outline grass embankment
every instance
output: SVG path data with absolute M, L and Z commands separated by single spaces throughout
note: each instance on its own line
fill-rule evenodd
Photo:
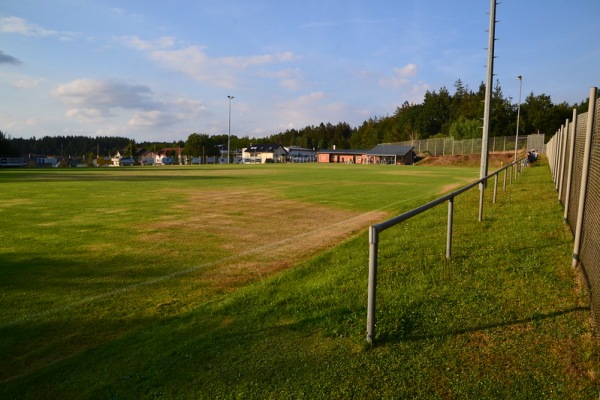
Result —
M 546 165 L 540 163 L 528 169 L 491 206 L 489 190 L 482 224 L 477 222 L 478 191 L 474 190 L 456 199 L 454 258 L 450 264 L 443 260 L 446 210 L 443 206 L 381 234 L 376 346 L 365 347 L 367 252 L 366 231 L 325 253 L 316 246 L 312 257 L 291 269 L 257 269 L 261 258 L 252 260 L 248 276 L 217 286 L 209 278 L 222 273 L 222 264 L 187 272 L 195 257 L 205 257 L 204 263 L 217 262 L 219 249 L 228 247 L 223 235 L 207 246 L 192 241 L 183 223 L 140 251 L 140 244 L 119 233 L 117 242 L 125 248 L 122 254 L 108 233 L 95 229 L 98 217 L 78 225 L 78 234 L 59 225 L 67 239 L 47 234 L 69 253 L 69 263 L 50 257 L 35 262 L 52 268 L 49 279 L 37 278 L 28 294 L 25 289 L 31 255 L 2 251 L 11 268 L 3 267 L 3 306 L 17 307 L 16 311 L 3 310 L 2 338 L 3 376 L 0 393 L 1 398 L 350 398 L 594 398 L 597 394 L 598 361 L 592 338 L 586 296 L 570 266 L 571 242 Z M 352 185 L 336 177 L 338 185 L 321 184 L 331 190 L 301 189 L 301 178 L 284 190 L 303 200 L 339 209 L 374 210 L 377 204 L 394 204 L 393 190 L 364 193 L 363 186 L 385 186 L 395 181 L 374 179 L 373 169 L 353 168 Z M 140 197 L 129 206 L 112 207 L 102 216 L 118 227 L 122 218 L 152 217 L 155 211 Z M 95 260 L 78 238 L 86 236 L 84 225 L 110 243 L 114 259 Z M 159 196 L 174 215 L 194 221 L 185 205 L 178 208 Z M 183 265 L 181 277 L 163 278 L 169 271 L 169 257 Z M 257 197 L 269 185 L 248 175 L 242 181 L 256 189 Z M 189 206 L 189 182 L 171 194 Z M 403 190 L 425 190 L 424 177 L 418 177 Z M 43 245 L 32 230 L 29 237 L 32 252 Z M 72 297 L 62 302 L 51 297 L 52 290 Z M 96 240 L 97 254 L 107 254 L 102 240 Z M 318 222 L 322 208 L 314 216 L 306 210 L 306 217 Z M 74 263 L 76 249 L 82 250 L 82 260 Z M 352 192 L 361 199 L 349 207 Z M 70 218 L 89 218 L 81 210 Z M 17 291 L 26 305 L 18 309 Z M 311 167 L 313 178 L 324 171 Z M 124 185 L 108 183 L 107 191 Z M 59 210 L 69 216 L 72 205 Z M 148 270 L 141 280 L 139 276 L 147 262 Z M 396 181 L 409 180 L 414 170 Z M 401 170 L 379 169 L 387 175 Z M 265 274 L 250 279 L 253 270 Z M 11 292 L 10 284 L 18 285 L 20 290 Z M 403 208 L 398 204 L 389 210 L 396 212 Z M 150 197 L 159 192 L 147 187 Z M 452 185 L 450 174 L 442 179 Z M 233 207 L 232 216 L 243 212 Z M 200 245 L 209 255 L 196 251 Z M 31 267 L 39 274 L 45 268 Z M 223 184 L 240 187 L 224 179 Z M 111 260 L 118 268 L 107 267 Z

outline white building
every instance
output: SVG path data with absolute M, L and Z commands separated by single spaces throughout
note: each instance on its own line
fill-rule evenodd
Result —
M 283 147 L 288 152 L 287 161 L 290 162 L 316 162 L 317 158 L 316 157 L 316 153 L 314 150 L 297 146 Z
M 282 145 L 276 144 L 267 144 L 263 145 L 253 145 L 242 150 L 242 163 L 260 163 L 285 162 L 288 154 L 286 150 Z

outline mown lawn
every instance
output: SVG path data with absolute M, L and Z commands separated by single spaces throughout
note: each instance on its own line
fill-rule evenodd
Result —
M 118 170 L 0 171 L 0 182 L 6 197 L 0 213 L 7 227 L 0 234 L 1 345 L 0 394 L 2 398 L 256 398 L 596 398 L 598 358 L 591 332 L 587 297 L 569 263 L 573 240 L 565 227 L 547 166 L 542 163 L 526 170 L 492 206 L 488 192 L 483 223 L 477 223 L 477 190 L 456 199 L 455 241 L 453 262 L 444 261 L 445 207 L 441 207 L 381 234 L 376 343 L 366 346 L 367 224 L 405 211 L 450 188 L 464 185 L 478 175 L 476 168 L 293 165 Z

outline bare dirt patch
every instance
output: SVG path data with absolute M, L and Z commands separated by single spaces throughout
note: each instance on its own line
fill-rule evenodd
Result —
M 441 188 L 439 192 L 440 195 L 446 194 L 458 189 L 466 185 L 472 181 L 472 179 L 468 178 L 464 178 L 459 182 L 455 183 L 446 185 Z
M 146 228 L 150 230 L 160 228 L 179 233 L 179 240 L 185 238 L 188 231 L 187 239 L 210 244 L 222 254 L 222 261 L 215 264 L 210 273 L 198 278 L 221 289 L 234 288 L 252 279 L 263 278 L 281 270 L 290 268 L 324 250 L 338 244 L 365 229 L 371 224 L 382 220 L 388 215 L 383 212 L 358 213 L 282 198 L 268 191 L 234 190 L 224 190 L 212 192 L 190 192 L 188 201 L 176 207 L 185 217 L 158 222 Z M 161 240 L 173 240 L 174 236 L 167 234 L 168 238 L 162 235 Z M 159 239 L 153 234 L 153 240 Z
M 481 163 L 481 154 L 469 154 L 467 155 L 456 155 L 434 156 L 427 156 L 423 155 L 424 157 L 417 165 L 443 166 L 479 167 Z M 488 164 L 490 168 L 494 168 L 497 169 L 514 161 L 514 152 L 495 152 L 489 154 Z

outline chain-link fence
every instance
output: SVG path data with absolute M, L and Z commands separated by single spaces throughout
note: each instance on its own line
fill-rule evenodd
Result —
M 393 144 L 405 146 L 414 146 L 414 150 L 417 154 L 428 153 L 434 156 L 455 155 L 481 154 L 482 138 L 456 140 L 449 138 L 431 138 L 429 139 L 423 139 L 399 142 Z M 545 152 L 544 139 L 544 134 L 537 134 L 533 135 L 514 136 L 492 137 L 488 140 L 491 152 L 501 152 L 514 151 L 516 146 L 519 150 L 526 149 L 536 149 L 540 152 Z
M 596 334 L 600 334 L 600 104 L 597 100 L 597 87 L 590 90 L 589 108 L 587 112 L 579 114 L 574 110 L 572 120 L 566 122 L 549 141 L 546 148 L 553 178 L 559 195 L 559 201 L 564 205 L 564 217 L 575 237 L 573 255 L 573 266 L 581 268 L 589 291 L 592 315 Z

